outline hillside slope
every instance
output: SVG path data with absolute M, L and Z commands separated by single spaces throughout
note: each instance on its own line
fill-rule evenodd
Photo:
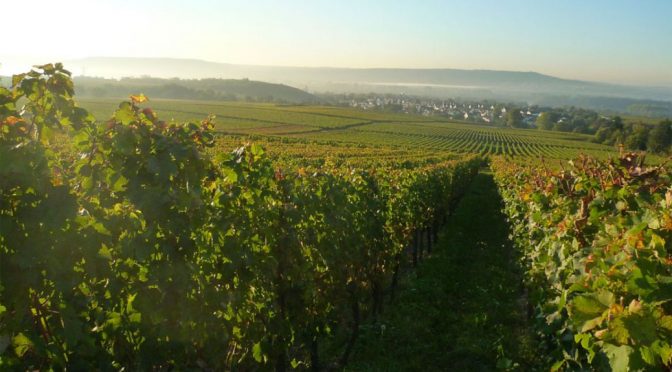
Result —
M 245 100 L 269 102 L 304 103 L 316 102 L 316 97 L 302 90 L 282 84 L 276 84 L 244 79 L 211 79 L 195 80 L 148 78 L 124 78 L 120 80 L 84 77 L 75 78 L 78 95 L 82 97 L 107 98 L 122 98 L 132 94 L 143 93 L 155 98 L 202 100 Z

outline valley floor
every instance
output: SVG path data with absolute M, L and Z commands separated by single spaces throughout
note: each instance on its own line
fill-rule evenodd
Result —
M 526 306 L 522 289 L 522 279 L 513 248 L 508 238 L 509 232 L 507 222 L 500 209 L 502 203 L 492 176 L 487 173 L 480 173 L 449 220 L 436 245 L 434 253 L 419 265 L 417 275 L 412 272 L 404 279 L 400 293 L 393 306 L 389 306 L 378 321 L 365 327 L 347 369 L 354 371 L 438 371 L 540 370 L 537 343 L 526 316 Z

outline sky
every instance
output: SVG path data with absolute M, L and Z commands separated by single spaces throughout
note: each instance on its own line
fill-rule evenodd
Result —
M 331 0 L 145 0 L 141 1 L 121 0 L 2 0 L 2 21 L 4 33 L 11 32 L 13 37 L 4 36 L 0 59 L 6 71 L 13 61 L 29 61 L 33 63 L 98 56 L 191 58 L 219 62 L 242 64 L 300 66 L 482 69 L 538 72 L 564 78 L 655 86 L 672 86 L 672 0 Z

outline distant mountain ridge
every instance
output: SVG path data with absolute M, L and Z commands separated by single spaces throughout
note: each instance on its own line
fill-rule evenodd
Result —
M 191 59 L 156 58 L 93 57 L 84 59 L 66 61 L 65 65 L 78 75 L 109 77 L 115 78 L 147 76 L 165 78 L 201 79 L 206 78 L 228 78 L 235 79 L 246 78 L 269 81 L 297 81 L 312 82 L 396 84 L 402 83 L 417 84 L 439 84 L 473 86 L 492 86 L 514 84 L 582 84 L 599 85 L 603 84 L 562 79 L 534 72 L 499 71 L 495 70 L 426 69 L 386 68 L 351 68 L 242 65 L 213 62 Z
M 428 69 L 383 68 L 349 68 L 242 65 L 212 62 L 193 59 L 149 58 L 95 57 L 64 62 L 76 74 L 91 76 L 115 77 L 134 76 L 148 76 L 168 78 L 176 77 L 191 79 L 211 78 L 250 79 L 288 84 L 302 88 L 307 87 L 318 90 L 356 85 L 376 88 L 383 86 L 389 87 L 426 85 L 437 89 L 454 90 L 482 90 L 489 91 L 495 95 L 499 92 L 508 93 L 580 94 L 662 100 L 672 100 L 672 88 L 639 87 L 564 79 L 533 72 L 499 71 L 491 70 Z
M 657 116 L 672 117 L 672 87 L 653 87 L 621 85 L 559 78 L 534 72 L 483 70 L 437 69 L 300 67 L 228 64 L 193 59 L 157 58 L 95 57 L 62 62 L 76 75 L 116 78 L 129 77 L 143 77 L 192 79 L 244 79 L 280 84 L 300 89 L 307 95 L 311 93 L 355 93 L 400 94 L 438 98 L 458 98 L 534 104 L 548 106 L 573 106 L 611 112 L 638 113 L 647 112 Z M 291 102 L 309 102 L 310 98 L 294 92 Z

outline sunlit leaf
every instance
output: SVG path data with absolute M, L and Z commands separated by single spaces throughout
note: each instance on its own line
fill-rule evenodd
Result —
M 132 102 L 136 104 L 143 103 L 148 101 L 148 98 L 143 94 L 139 94 L 137 95 L 131 95 L 130 98 Z
M 18 333 L 17 335 L 13 337 L 12 341 L 12 345 L 17 356 L 21 357 L 29 350 L 33 347 L 33 343 L 22 333 Z

